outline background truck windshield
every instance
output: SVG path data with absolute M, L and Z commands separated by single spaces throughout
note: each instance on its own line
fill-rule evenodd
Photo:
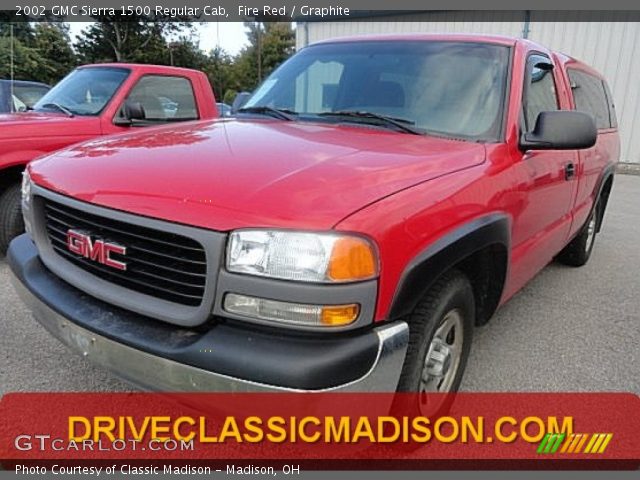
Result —
M 344 118 L 327 116 L 328 112 L 352 111 L 373 113 L 403 120 L 420 130 L 455 137 L 495 140 L 500 136 L 509 58 L 509 48 L 497 45 L 460 42 L 411 41 L 372 41 L 323 44 L 306 48 L 290 59 L 264 81 L 244 107 L 267 107 L 296 111 L 301 121 L 322 113 L 323 120 L 344 121 Z
M 97 115 L 110 100 L 118 88 L 129 74 L 129 70 L 123 68 L 99 67 L 76 69 L 62 80 L 34 105 L 34 110 L 41 111 L 65 111 L 78 115 Z

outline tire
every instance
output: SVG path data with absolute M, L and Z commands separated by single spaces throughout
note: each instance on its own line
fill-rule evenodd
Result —
M 24 231 L 24 224 L 21 209 L 21 185 L 17 183 L 9 186 L 0 196 L 0 256 L 5 254 L 12 239 L 20 234 Z
M 600 203 L 598 200 L 590 215 L 579 233 L 560 253 L 557 258 L 562 263 L 570 266 L 579 267 L 584 265 L 588 262 L 594 247 L 597 230 L 597 225 L 600 209 Z
M 410 329 L 409 344 L 398 386 L 398 392 L 418 392 L 418 395 L 406 396 L 402 408 L 406 411 L 424 415 L 439 412 L 448 407 L 447 396 L 439 395 L 430 397 L 440 399 L 435 406 L 431 404 L 427 405 L 427 392 L 453 393 L 458 390 L 470 351 L 475 320 L 475 301 L 472 287 L 467 277 L 458 271 L 453 270 L 443 275 L 420 301 L 412 313 L 406 318 Z M 434 375 L 435 371 L 441 371 L 443 376 Z M 455 326 L 449 331 L 446 326 L 451 324 Z M 407 401 L 415 404 L 406 405 Z

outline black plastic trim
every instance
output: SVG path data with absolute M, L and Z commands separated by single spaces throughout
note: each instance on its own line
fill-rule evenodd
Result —
M 440 239 L 424 250 L 409 263 L 402 275 L 394 296 L 388 317 L 392 319 L 399 318 L 411 312 L 436 279 L 450 268 L 479 250 L 495 244 L 504 245 L 509 252 L 510 238 L 510 221 L 507 215 L 500 213 L 495 213 L 478 218 L 463 225 Z
M 616 164 L 612 163 L 605 167 L 599 180 L 597 194 L 594 198 L 594 203 L 592 208 L 595 208 L 597 201 L 602 198 L 603 189 L 609 179 L 615 177 Z M 599 216 L 596 232 L 600 232 L 601 228 L 608 202 L 609 197 L 608 196 L 602 201 L 604 202 L 601 206 L 601 210 Z

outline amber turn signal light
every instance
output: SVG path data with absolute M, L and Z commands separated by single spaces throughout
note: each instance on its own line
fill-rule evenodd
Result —
M 378 268 L 375 252 L 371 244 L 362 238 L 354 237 L 342 237 L 337 239 L 333 247 L 331 256 L 327 272 L 327 276 L 333 281 L 341 282 L 350 281 L 359 281 L 374 278 L 378 272 Z
M 350 304 L 352 305 L 328 306 L 322 307 L 321 318 L 321 324 L 325 326 L 340 326 L 347 325 L 354 322 L 357 318 L 359 313 L 359 305 L 355 304 Z

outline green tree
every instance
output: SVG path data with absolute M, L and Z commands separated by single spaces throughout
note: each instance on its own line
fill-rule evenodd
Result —
M 26 21 L 21 17 L 16 16 L 15 12 L 11 11 L 0 11 L 0 36 L 3 37 L 13 35 L 15 40 L 19 40 L 22 44 L 28 44 L 33 38 L 33 28 L 31 23 Z
M 41 66 L 41 69 L 37 76 L 39 80 L 50 84 L 54 84 L 71 71 L 76 65 L 76 58 L 71 46 L 68 25 L 61 23 L 37 23 L 34 28 L 34 36 L 32 44 L 37 53 L 45 60 Z
M 209 65 L 209 59 L 205 53 L 199 48 L 198 42 L 187 36 L 182 36 L 177 40 L 167 44 L 168 64 L 175 66 L 203 70 Z
M 86 63 L 109 62 L 133 62 L 166 64 L 170 62 L 168 47 L 166 37 L 194 28 L 187 21 L 179 21 L 171 22 L 156 18 L 152 21 L 145 16 L 132 17 L 126 22 L 117 21 L 117 17 L 103 16 L 95 17 L 96 22 L 89 26 L 81 35 L 75 46 L 82 61 Z
M 26 80 L 40 80 L 38 73 L 44 61 L 43 57 L 33 48 L 28 46 L 23 42 L 15 38 L 12 40 L 10 36 L 2 36 L 0 39 L 0 78 L 7 79 L 12 78 Z
M 272 22 L 265 24 L 265 33 L 262 45 L 261 64 L 261 72 L 262 76 L 261 80 L 272 73 L 276 68 L 293 54 L 295 50 L 295 34 L 289 22 Z
M 217 101 L 226 101 L 228 91 L 235 92 L 240 87 L 234 76 L 234 59 L 225 51 L 221 47 L 217 47 L 209 52 L 206 65 L 203 69 L 207 75 L 214 91 Z
M 252 90 L 295 51 L 295 34 L 289 22 L 245 22 L 249 45 L 243 49 L 235 59 L 234 74 L 240 90 Z
M 76 65 L 74 51 L 71 49 L 67 25 L 59 22 L 45 22 L 32 24 L 27 22 L 0 22 L 0 77 L 9 78 L 13 72 L 14 78 L 18 79 L 33 80 L 53 84 L 69 72 Z
M 223 102 L 231 106 L 232 106 L 238 92 L 235 90 L 227 89 L 229 90 L 226 90 L 222 99 Z

